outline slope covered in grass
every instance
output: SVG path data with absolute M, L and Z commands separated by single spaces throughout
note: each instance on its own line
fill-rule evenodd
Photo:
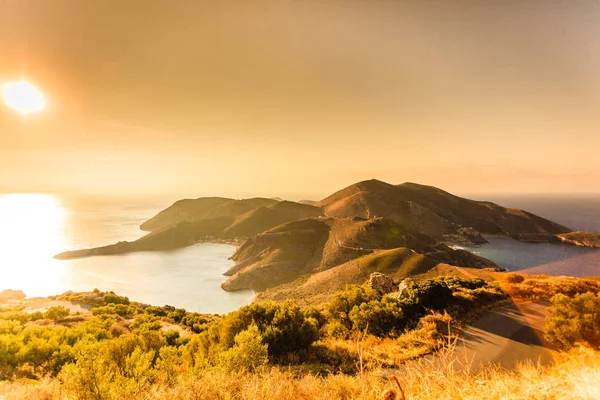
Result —
M 237 263 L 225 274 L 231 276 L 222 286 L 226 290 L 252 289 L 258 291 L 289 283 L 303 276 L 317 274 L 312 282 L 320 282 L 321 294 L 326 295 L 348 283 L 359 283 L 371 272 L 377 270 L 379 263 L 387 264 L 390 274 L 409 275 L 440 263 L 469 266 L 477 268 L 492 268 L 496 267 L 492 262 L 465 251 L 454 250 L 421 233 L 413 232 L 390 220 L 382 218 L 364 219 L 354 217 L 343 218 L 308 219 L 284 224 L 247 240 L 232 257 Z M 344 277 L 339 284 L 335 281 L 339 275 Z M 406 254 L 410 254 L 410 261 L 402 259 Z M 381 251 L 397 249 L 386 253 Z
M 278 203 L 276 199 L 258 198 L 244 199 L 240 200 L 218 197 L 202 197 L 204 198 L 179 200 L 141 225 L 141 230 L 152 231 L 160 230 L 174 226 L 181 222 L 190 222 L 202 219 L 210 219 L 220 217 L 234 217 L 257 208 Z
M 423 232 L 439 240 L 460 241 L 479 243 L 486 242 L 479 234 L 502 234 L 518 240 L 527 241 L 557 241 L 555 234 L 570 232 L 570 229 L 525 211 L 505 208 L 490 202 L 475 201 L 455 196 L 438 188 L 412 183 L 393 185 L 376 180 L 370 180 L 357 183 L 341 190 L 322 200 L 318 203 L 329 216 L 345 217 L 356 216 L 371 218 L 376 216 L 385 217 L 414 230 Z

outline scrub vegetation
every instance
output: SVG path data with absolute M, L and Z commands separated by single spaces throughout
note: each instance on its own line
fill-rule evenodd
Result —
M 203 315 L 168 306 L 160 307 L 141 304 L 110 292 L 67 293 L 54 299 L 90 304 L 91 312 L 72 314 L 63 306 L 52 307 L 43 312 L 26 313 L 17 301 L 0 309 L 0 397 L 10 399 L 239 399 L 380 399 L 383 391 L 395 387 L 382 377 L 381 370 L 406 368 L 402 363 L 436 351 L 443 362 L 434 364 L 419 360 L 410 362 L 410 373 L 400 377 L 407 398 L 480 398 L 485 391 L 487 398 L 517 398 L 517 394 L 530 393 L 529 398 L 558 398 L 555 393 L 562 393 L 564 398 L 597 398 L 600 373 L 600 355 L 597 351 L 600 296 L 595 293 L 554 294 L 546 331 L 547 338 L 569 353 L 556 353 L 556 363 L 548 367 L 526 364 L 510 372 L 491 367 L 477 371 L 459 370 L 452 365 L 452 342 L 462 327 L 484 311 L 511 301 L 502 286 L 477 279 L 446 277 L 409 282 L 402 292 L 383 295 L 366 285 L 349 286 L 322 307 L 300 307 L 293 301 L 250 304 L 226 315 Z M 523 281 L 511 277 L 508 285 L 523 285 Z

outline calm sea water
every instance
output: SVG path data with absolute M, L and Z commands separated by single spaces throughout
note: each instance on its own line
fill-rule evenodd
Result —
M 89 291 L 93 289 L 112 290 L 133 300 L 156 305 L 168 304 L 194 311 L 210 313 L 223 313 L 234 310 L 250 302 L 253 296 L 251 291 L 231 293 L 221 290 L 220 285 L 227 278 L 222 274 L 234 264 L 228 259 L 236 249 L 232 246 L 220 244 L 200 244 L 177 250 L 162 252 L 145 252 L 67 260 L 56 260 L 51 257 L 57 253 L 66 250 L 104 245 L 124 240 L 133 240 L 145 234 L 138 228 L 140 224 L 170 204 L 170 202 L 119 201 L 81 200 L 66 199 L 45 195 L 24 194 L 20 195 L 0 195 L 0 291 L 8 288 L 23 290 L 29 297 L 53 295 L 67 291 Z
M 600 276 L 600 250 L 556 244 L 528 244 L 504 238 L 488 238 L 489 243 L 481 245 L 461 247 L 485 257 L 510 270 L 521 270 L 528 273 L 542 273 L 552 275 L 561 275 L 581 277 L 588 276 Z M 579 197 L 530 197 L 501 197 L 488 199 L 504 206 L 524 209 L 528 211 L 561 224 L 575 230 L 585 230 L 595 232 L 600 232 L 600 198 L 591 196 Z

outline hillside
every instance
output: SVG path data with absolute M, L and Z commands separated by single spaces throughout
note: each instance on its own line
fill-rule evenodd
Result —
M 232 291 L 244 289 L 263 290 L 294 281 L 300 277 L 314 274 L 311 282 L 322 284 L 320 291 L 338 290 L 348 283 L 359 283 L 372 272 L 384 268 L 388 274 L 404 277 L 442 263 L 480 268 L 485 267 L 496 268 L 492 262 L 465 251 L 452 249 L 423 234 L 413 232 L 390 220 L 382 218 L 366 219 L 355 217 L 345 218 L 306 219 L 285 224 L 248 239 L 231 258 L 237 263 L 225 274 L 231 277 L 221 286 L 226 290 Z M 340 280 L 333 284 L 332 279 Z
M 385 217 L 412 230 L 420 231 L 442 241 L 454 242 L 483 243 L 486 241 L 480 234 L 501 234 L 524 242 L 557 242 L 556 234 L 569 233 L 570 229 L 522 210 L 505 208 L 493 203 L 465 199 L 436 188 L 412 183 L 393 185 L 376 180 L 368 180 L 349 186 L 320 201 L 317 205 L 323 208 L 326 215 L 338 217 L 360 216 L 364 218 Z
M 600 248 L 600 234 L 596 233 L 589 232 L 583 231 L 577 231 L 558 235 L 558 238 L 564 243 L 580 246 L 587 247 L 591 247 Z
M 317 217 L 322 215 L 322 209 L 313 206 L 289 201 L 282 201 L 271 205 L 260 207 L 243 214 L 236 218 L 233 223 L 223 230 L 223 237 L 231 238 L 252 236 L 276 226 L 288 222 L 313 217 Z
M 64 400 L 71 399 L 267 399 L 469 399 L 490 398 L 599 399 L 600 354 L 589 315 L 599 303 L 597 280 L 521 276 L 521 283 L 513 283 L 515 274 L 494 274 L 504 278 L 501 286 L 480 279 L 436 278 L 408 282 L 404 291 L 384 294 L 368 285 L 356 285 L 339 292 L 322 307 L 301 307 L 292 302 L 250 304 L 225 315 L 198 314 L 181 308 L 143 304 L 112 292 L 69 292 L 45 298 L 29 299 L 9 291 L 6 302 L 0 302 L 0 341 L 3 345 L 0 367 L 0 399 Z M 544 300 L 551 299 L 552 307 L 546 309 Z M 405 258 L 409 252 L 401 251 L 395 255 Z M 521 302 L 535 295 L 536 302 Z M 394 374 L 391 382 L 384 378 Z
M 371 273 L 380 272 L 393 277 L 395 281 L 400 281 L 404 278 L 425 272 L 438 265 L 439 261 L 404 247 L 382 250 L 361 256 L 342 264 L 309 276 L 302 276 L 294 281 L 269 288 L 257 294 L 255 301 L 264 301 L 268 300 L 283 301 L 291 297 L 303 305 L 315 305 L 322 304 L 330 300 L 335 292 L 343 290 L 348 284 L 362 284 L 367 281 Z
M 141 229 L 147 231 L 153 231 L 165 229 L 176 225 L 181 222 L 191 222 L 203 219 L 209 219 L 221 217 L 234 217 L 260 207 L 267 206 L 277 203 L 279 200 L 263 198 L 256 198 L 237 200 L 228 198 L 214 197 L 203 197 L 205 198 L 179 200 L 141 225 Z

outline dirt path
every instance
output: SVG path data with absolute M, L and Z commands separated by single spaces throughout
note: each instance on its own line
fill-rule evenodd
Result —
M 544 346 L 542 330 L 547 313 L 545 304 L 537 303 L 521 303 L 501 308 L 487 314 L 468 328 L 460 335 L 456 344 L 455 354 L 457 362 L 460 367 L 469 367 L 477 369 L 489 363 L 493 363 L 509 369 L 514 368 L 518 363 L 528 360 L 544 364 L 549 363 L 552 359 L 551 351 Z
M 469 272 L 468 272 L 462 268 L 457 266 L 454 266 L 456 270 L 463 274 L 469 278 L 473 279 L 477 277 L 473 274 Z
M 31 313 L 38 311 L 41 312 L 45 312 L 49 308 L 55 306 L 62 306 L 70 310 L 71 313 L 78 312 L 86 312 L 92 309 L 92 306 L 84 303 L 70 301 L 54 300 L 49 299 L 45 298 L 34 298 L 25 300 L 24 304 L 25 304 L 24 312 Z
M 411 375 L 411 370 L 425 367 L 429 369 L 433 365 L 443 370 L 450 364 L 454 371 L 461 371 L 468 370 L 473 372 L 487 365 L 494 364 L 507 369 L 513 369 L 519 364 L 529 361 L 545 365 L 552 361 L 552 351 L 545 347 L 542 338 L 542 331 L 547 305 L 538 303 L 522 303 L 500 308 L 490 312 L 481 318 L 464 331 L 458 338 L 453 351 L 443 350 L 441 352 L 408 362 L 402 368 L 391 370 L 381 370 L 382 376 L 387 376 L 392 373 L 401 376 Z

